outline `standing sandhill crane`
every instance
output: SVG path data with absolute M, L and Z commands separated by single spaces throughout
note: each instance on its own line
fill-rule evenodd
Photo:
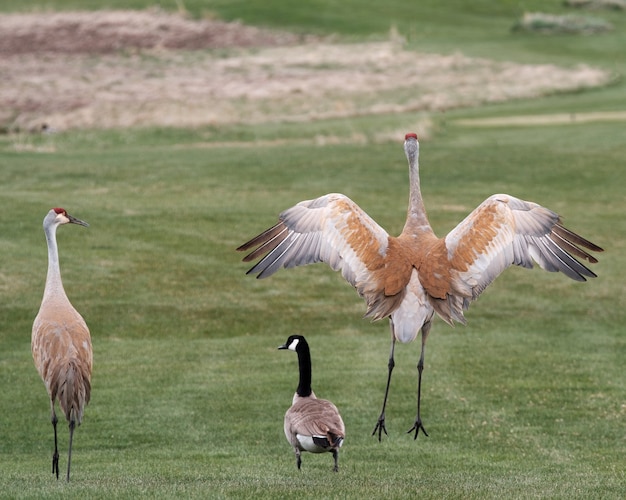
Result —
M 57 419 L 54 402 L 58 400 L 69 424 L 69 447 L 67 471 L 67 481 L 70 481 L 70 471 L 73 435 L 75 427 L 81 423 L 85 406 L 90 400 L 92 366 L 93 362 L 90 332 L 84 320 L 71 304 L 65 293 L 61 279 L 56 234 L 58 226 L 69 223 L 88 226 L 87 223 L 71 216 L 63 208 L 52 208 L 42 221 L 48 248 L 48 269 L 43 299 L 32 328 L 32 353 L 36 367 L 45 384 L 50 399 L 51 419 L 54 431 L 55 448 L 52 461 L 52 472 L 59 478 L 59 459 L 57 435 Z
M 327 400 L 317 398 L 311 387 L 312 372 L 310 350 L 309 346 L 305 338 L 300 335 L 290 335 L 285 344 L 277 349 L 287 349 L 297 353 L 299 365 L 299 384 L 292 400 L 292 405 L 284 415 L 284 434 L 295 451 L 297 469 L 301 468 L 301 451 L 308 451 L 314 453 L 331 452 L 334 459 L 334 471 L 338 472 L 338 452 L 345 438 L 345 426 L 338 410 L 334 404 Z
M 421 429 L 427 437 L 420 415 L 422 373 L 424 365 L 424 348 L 435 312 L 451 326 L 455 321 L 465 324 L 464 311 L 500 273 L 513 264 L 531 269 L 534 260 L 542 269 L 552 272 L 560 271 L 578 282 L 597 276 L 574 257 L 597 263 L 596 259 L 580 247 L 601 253 L 601 248 L 565 228 L 561 223 L 559 215 L 535 203 L 522 200 L 506 194 L 497 194 L 489 197 L 442 239 L 435 236 L 427 217 L 420 189 L 419 170 L 419 145 L 416 133 L 408 133 L 405 137 L 404 148 L 409 166 L 410 189 L 407 219 L 402 232 L 398 237 L 392 237 L 349 198 L 341 194 L 328 194 L 313 200 L 303 201 L 281 213 L 278 223 L 238 248 L 242 251 L 256 248 L 243 259 L 247 262 L 263 257 L 248 273 L 258 273 L 257 278 L 269 277 L 281 267 L 288 268 L 322 261 L 341 274 L 367 302 L 366 317 L 376 320 L 389 317 L 392 341 L 388 365 L 388 377 L 382 409 L 372 435 L 386 433 L 385 410 L 394 362 L 395 341 L 405 343 L 413 341 L 421 329 L 421 352 L 418 364 L 417 416 L 408 433 L 415 432 L 414 440 Z

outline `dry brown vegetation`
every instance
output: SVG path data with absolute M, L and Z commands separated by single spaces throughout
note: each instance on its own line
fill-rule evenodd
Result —
M 525 65 L 466 57 L 460 54 L 442 55 L 418 53 L 405 49 L 401 39 L 373 43 L 341 44 L 213 20 L 194 21 L 178 15 L 152 10 L 25 14 L 0 15 L 0 125 L 7 129 L 39 129 L 43 124 L 60 130 L 76 127 L 178 126 L 279 121 L 298 121 L 393 112 L 440 110 L 604 85 L 611 79 L 606 72 L 586 66 L 563 68 L 550 65 Z

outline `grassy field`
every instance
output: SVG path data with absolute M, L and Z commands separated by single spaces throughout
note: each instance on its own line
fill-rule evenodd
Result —
M 363 498 L 622 498 L 626 490 L 626 357 L 624 287 L 626 147 L 622 123 L 606 121 L 539 126 L 463 126 L 458 120 L 522 115 L 624 110 L 624 81 L 607 88 L 431 115 L 432 128 L 421 149 L 422 188 L 433 227 L 442 236 L 491 193 L 505 192 L 546 205 L 564 215 L 567 226 L 607 249 L 594 269 L 600 277 L 584 284 L 537 270 L 510 269 L 500 277 L 468 311 L 468 327 L 451 328 L 437 320 L 428 341 L 422 416 L 430 437 L 405 435 L 414 418 L 418 343 L 398 346 L 387 417 L 388 436 L 380 443 L 370 435 L 382 404 L 388 351 L 388 324 L 363 321 L 364 304 L 341 277 L 322 265 L 281 272 L 268 280 L 252 280 L 234 248 L 274 222 L 279 211 L 301 200 L 334 191 L 348 194 L 393 235 L 403 229 L 408 183 L 401 134 L 396 142 L 350 141 L 353 136 L 372 138 L 378 128 L 405 130 L 419 120 L 411 114 L 253 127 L 76 131 L 40 136 L 0 136 L 0 253 L 3 263 L 0 273 L 0 497 L 13 498 L 175 498 Z M 205 8 L 225 17 L 308 32 L 336 32 L 351 39 L 383 36 L 395 22 L 414 48 L 526 62 L 593 63 L 623 75 L 626 13 L 602 12 L 617 27 L 612 33 L 595 37 L 536 37 L 509 33 L 520 11 L 517 2 L 471 2 L 420 2 L 421 8 L 394 2 L 357 7 L 350 2 L 185 2 L 185 8 L 199 16 Z M 60 228 L 58 238 L 66 293 L 91 327 L 95 359 L 92 400 L 76 435 L 71 484 L 55 481 L 50 473 L 52 436 L 46 392 L 30 358 L 30 330 L 41 300 L 46 270 L 46 251 L 41 222 L 49 207 L 60 205 L 92 226 Z M 336 475 L 329 455 L 304 455 L 300 472 L 282 432 L 282 418 L 297 384 L 297 357 L 275 349 L 294 331 L 306 335 L 312 348 L 314 390 L 339 406 L 348 430 Z M 97 8 L 102 2 L 46 2 L 45 6 Z M 560 2 L 525 2 L 525 7 L 561 12 Z M 320 133 L 347 139 L 320 147 L 311 139 Z M 61 471 L 66 465 L 67 431 L 60 425 Z M 45 4 L 22 2 L 25 9 Z M 3 9 L 18 8 L 7 0 Z

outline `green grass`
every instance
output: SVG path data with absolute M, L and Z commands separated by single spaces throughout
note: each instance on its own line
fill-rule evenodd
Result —
M 0 271 L 0 497 L 15 498 L 174 498 L 280 498 L 302 496 L 313 498 L 623 498 L 626 486 L 624 291 L 626 145 L 620 123 L 598 123 L 534 127 L 468 128 L 455 124 L 457 118 L 623 109 L 624 89 L 621 80 L 609 88 L 436 115 L 433 137 L 421 147 L 422 187 L 433 226 L 441 236 L 491 193 L 505 192 L 541 203 L 563 214 L 567 225 L 607 249 L 594 269 L 600 277 L 582 285 L 539 270 L 512 269 L 503 274 L 468 311 L 468 327 L 451 328 L 437 320 L 427 344 L 423 409 L 428 438 L 405 435 L 414 418 L 417 344 L 399 345 L 387 416 L 389 435 L 380 443 L 370 436 L 382 402 L 388 350 L 388 324 L 363 321 L 364 306 L 354 291 L 324 265 L 281 272 L 265 281 L 251 279 L 234 248 L 274 222 L 279 211 L 301 200 L 333 191 L 347 193 L 392 234 L 400 232 L 406 211 L 407 171 L 399 137 L 397 143 L 317 146 L 295 143 L 254 148 L 254 140 L 309 139 L 319 133 L 372 136 L 378 127 L 404 129 L 416 119 L 411 114 L 260 127 L 85 131 L 38 137 L 0 137 L 0 253 L 3 265 Z M 55 481 L 50 473 L 52 435 L 46 394 L 30 356 L 30 329 L 41 299 L 46 269 L 46 251 L 41 222 L 49 207 L 60 205 L 92 226 L 68 226 L 58 232 L 65 291 L 91 327 L 95 357 L 92 399 L 75 439 L 72 484 Z M 493 19 L 484 17 L 487 2 L 453 3 L 432 14 L 428 33 L 449 33 L 457 19 L 465 20 L 458 37 L 426 41 L 427 50 L 460 48 L 476 55 L 567 64 L 576 60 L 624 70 L 624 61 L 616 59 L 624 33 L 616 14 L 608 14 L 616 32 L 596 38 L 536 38 L 508 33 L 519 4 L 501 1 Z M 304 455 L 300 472 L 282 432 L 282 418 L 297 384 L 297 357 L 275 349 L 293 331 L 307 335 L 312 348 L 314 389 L 340 406 L 348 431 L 338 474 L 331 473 L 332 456 Z M 346 2 L 321 29 L 359 36 L 388 29 L 375 6 L 350 17 Z M 61 470 L 66 466 L 67 431 L 61 425 Z M 206 147 L 216 141 L 241 141 L 247 147 Z M 260 14 L 250 14 L 255 2 L 239 17 L 264 24 Z M 294 20 L 313 3 L 292 6 Z M 15 143 L 32 147 L 32 151 L 15 152 Z
M 422 146 L 423 188 L 433 224 L 441 235 L 490 193 L 504 190 L 549 205 L 564 214 L 569 225 L 608 249 L 596 269 L 601 277 L 581 286 L 558 275 L 514 269 L 503 275 L 468 312 L 469 326 L 452 329 L 438 321 L 428 342 L 423 416 L 430 435 L 415 442 L 405 433 L 414 415 L 417 343 L 399 347 L 388 415 L 389 437 L 380 443 L 370 436 L 382 398 L 388 343 L 388 325 L 361 320 L 363 305 L 354 292 L 324 265 L 285 271 L 263 282 L 245 276 L 235 246 L 273 222 L 278 211 L 302 199 L 336 189 L 350 195 L 392 232 L 399 232 L 405 210 L 406 168 L 400 144 L 363 146 L 184 149 L 121 147 L 92 154 L 79 150 L 53 154 L 3 154 L 0 181 L 4 203 L 0 242 L 5 263 L 2 275 L 2 429 L 0 472 L 8 496 L 170 496 L 283 497 L 308 492 L 311 497 L 381 495 L 399 498 L 417 494 L 433 497 L 617 497 L 624 480 L 624 313 L 618 306 L 623 289 L 622 258 L 625 234 L 622 161 L 626 147 L 609 124 L 535 130 L 450 129 Z M 45 391 L 29 356 L 29 331 L 41 297 L 46 263 L 40 220 L 50 206 L 60 205 L 92 224 L 88 229 L 72 226 L 59 230 L 62 267 L 67 293 L 91 326 L 95 353 L 93 398 L 76 438 L 72 486 L 56 483 L 48 472 L 52 442 Z M 275 349 L 294 330 L 308 335 L 314 353 L 314 388 L 340 406 L 349 431 L 337 476 L 330 473 L 332 457 L 305 455 L 303 470 L 297 473 L 292 454 L 282 434 L 282 417 L 296 384 L 296 356 Z

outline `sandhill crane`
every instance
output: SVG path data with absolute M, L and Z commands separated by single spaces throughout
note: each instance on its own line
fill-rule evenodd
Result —
M 299 384 L 292 400 L 292 405 L 284 415 L 284 429 L 285 435 L 295 452 L 297 469 L 301 468 L 301 451 L 308 451 L 314 453 L 332 452 L 334 460 L 334 471 L 338 472 L 338 452 L 345 438 L 345 426 L 338 410 L 334 404 L 327 400 L 317 398 L 311 387 L 312 370 L 311 365 L 310 348 L 305 338 L 300 335 L 290 335 L 285 344 L 277 349 L 287 349 L 297 353 L 299 365 Z
M 408 434 L 414 431 L 416 439 L 420 430 L 427 436 L 421 420 L 421 386 L 425 345 L 435 312 L 451 326 L 455 321 L 465 324 L 464 311 L 500 273 L 513 264 L 531 269 L 534 260 L 544 271 L 560 271 L 573 280 L 581 281 L 597 276 L 574 257 L 597 263 L 596 259 L 582 248 L 601 253 L 601 248 L 564 227 L 558 214 L 535 203 L 522 200 L 506 194 L 491 195 L 443 238 L 436 237 L 427 218 L 420 188 L 419 171 L 419 142 L 415 133 L 405 135 L 404 149 L 409 165 L 410 192 L 407 220 L 399 237 L 392 237 L 347 196 L 335 193 L 299 203 L 280 214 L 278 223 L 239 247 L 240 251 L 255 249 L 242 260 L 247 262 L 262 257 L 247 273 L 257 273 L 257 278 L 268 277 L 282 267 L 288 268 L 323 261 L 347 280 L 367 303 L 366 317 L 376 320 L 390 317 L 391 345 L 386 389 L 382 409 L 372 435 L 386 433 L 385 410 L 394 362 L 395 342 L 412 342 L 421 329 L 421 352 L 418 364 L 417 416 Z
M 57 435 L 57 418 L 54 405 L 57 400 L 69 424 L 69 448 L 66 480 L 70 481 L 70 471 L 73 435 L 75 427 L 81 423 L 84 410 L 90 398 L 92 365 L 93 361 L 90 333 L 84 320 L 74 308 L 67 297 L 61 279 L 56 234 L 58 226 L 69 223 L 88 226 L 87 223 L 71 216 L 63 208 L 52 208 L 42 221 L 48 248 L 48 268 L 43 299 L 32 328 L 32 352 L 34 361 L 38 371 L 45 384 L 50 399 L 51 419 L 54 431 L 55 448 L 52 461 L 52 472 L 59 478 L 59 459 Z

